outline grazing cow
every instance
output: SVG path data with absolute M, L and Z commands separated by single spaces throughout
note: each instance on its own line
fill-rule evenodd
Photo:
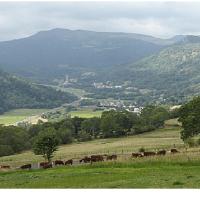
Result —
M 65 165 L 72 165 L 73 164 L 73 160 L 71 158 L 69 161 L 68 159 L 65 163 Z
M 154 152 L 143 152 L 143 156 L 155 156 L 157 154 Z
M 91 158 L 91 163 L 94 162 L 104 161 L 104 159 L 102 155 L 92 155 Z
M 157 152 L 157 155 L 165 155 L 166 154 L 166 150 L 161 150 Z
M 8 165 L 1 165 L 0 168 L 5 169 L 10 169 L 10 166 Z
M 38 165 L 40 165 L 40 167 L 42 167 L 50 163 L 48 162 L 42 162 Z
M 117 155 L 115 154 L 113 154 L 112 157 L 113 160 L 117 160 Z
M 53 168 L 51 167 L 53 167 L 52 163 L 45 163 L 47 164 L 43 165 L 43 169 Z
M 91 160 L 91 158 L 87 156 L 86 155 L 83 159 L 79 160 L 80 163 L 84 162 L 85 163 L 89 163 Z
M 64 165 L 64 162 L 61 160 L 57 160 L 54 162 L 56 167 L 56 165 Z
M 106 159 L 109 160 L 117 160 L 117 155 L 113 154 L 114 155 L 108 155 Z
M 132 153 L 132 157 L 136 158 L 141 157 L 143 157 L 142 153 Z
M 23 165 L 19 168 L 24 169 L 31 169 L 31 164 L 26 164 L 24 165 Z
M 112 160 L 112 155 L 108 155 L 106 159 L 107 160 Z
M 171 151 L 171 153 L 178 153 L 179 152 L 176 148 L 172 148 Z

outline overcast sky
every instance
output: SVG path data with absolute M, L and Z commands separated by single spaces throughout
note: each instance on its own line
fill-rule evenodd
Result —
M 56 3 L 38 2 L 32 3 L 26 2 L 22 3 L 12 2 L 7 3 L 5 2 L 0 2 L 0 40 L 8 40 L 28 36 L 42 30 L 46 30 L 54 28 L 80 29 L 97 31 L 141 33 L 165 38 L 180 34 L 193 34 L 197 35 L 200 34 L 200 3 L 195 2 L 191 3 L 187 2 L 178 3 L 170 2 L 144 2 L 140 3 L 120 2 L 73 2 L 75 3 L 67 2 Z

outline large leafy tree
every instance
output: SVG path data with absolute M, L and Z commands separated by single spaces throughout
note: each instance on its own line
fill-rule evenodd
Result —
M 130 131 L 131 128 L 133 123 L 131 118 L 133 117 L 126 111 L 121 111 L 121 112 L 110 110 L 112 111 L 103 112 L 101 119 L 101 129 L 104 135 L 104 137 L 116 137 L 126 135 L 127 132 Z
M 44 160 L 48 160 L 48 162 L 50 162 L 52 157 L 53 157 L 53 153 L 57 150 L 57 147 L 59 143 L 59 141 L 55 133 L 55 129 L 51 128 L 49 128 L 44 131 L 41 131 L 35 139 L 34 145 L 33 146 L 33 150 L 36 155 L 41 155 L 46 159 Z
M 168 111 L 165 108 L 157 106 L 156 106 L 151 105 L 147 106 L 143 109 L 141 113 L 141 118 L 146 122 L 146 126 L 147 125 L 153 129 L 158 128 L 164 126 L 164 122 L 167 118 L 168 120 L 169 115 Z
M 182 124 L 183 131 L 182 129 L 181 133 L 181 137 L 184 141 L 185 140 L 189 138 L 199 134 L 200 132 L 200 97 L 195 97 L 194 99 L 189 102 L 185 104 L 180 108 L 179 113 L 179 120 Z
M 20 152 L 21 151 L 30 148 L 29 136 L 28 135 L 25 129 L 19 127 L 11 126 L 1 126 L 0 124 L 0 156 L 4 156 Z
M 96 138 L 100 131 L 100 122 L 101 122 L 100 118 L 94 117 L 93 118 L 85 119 L 81 124 L 81 130 L 87 132 L 85 133 L 89 133 L 90 135 L 95 137 Z

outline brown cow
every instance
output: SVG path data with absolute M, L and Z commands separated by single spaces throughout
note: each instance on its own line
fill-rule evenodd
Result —
M 68 159 L 65 163 L 65 165 L 72 165 L 73 164 L 73 160 L 71 158 L 69 161 Z
M 105 159 L 110 160 L 117 160 L 117 155 L 113 154 L 114 155 L 107 155 L 107 158 Z
M 64 165 L 64 162 L 61 160 L 57 160 L 54 162 L 56 167 L 56 165 Z
M 1 165 L 0 168 L 5 169 L 10 169 L 10 166 L 8 165 Z
M 42 167 L 50 163 L 48 162 L 42 162 L 38 165 L 40 165 L 40 167 Z
M 154 152 L 143 152 L 143 156 L 155 156 L 157 154 Z
M 102 155 L 92 155 L 91 158 L 91 163 L 94 162 L 104 161 L 104 159 Z
M 179 151 L 175 148 L 173 148 L 169 151 L 172 153 L 178 153 Z
M 80 163 L 84 162 L 85 163 L 89 163 L 91 160 L 91 158 L 87 156 L 86 155 L 83 159 L 79 160 Z
M 156 153 L 158 155 L 165 155 L 166 154 L 166 150 L 161 150 Z
M 53 168 L 51 167 L 53 167 L 52 163 L 48 163 L 44 165 L 43 164 L 43 169 Z
M 31 169 L 31 164 L 26 164 L 24 165 L 23 165 L 19 168 L 24 169 Z
M 143 157 L 142 153 L 132 153 L 132 157 L 136 158 L 141 157 Z

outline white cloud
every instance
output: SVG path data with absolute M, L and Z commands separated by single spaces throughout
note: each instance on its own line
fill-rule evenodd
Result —
M 196 2 L 191 3 L 187 2 L 170 2 L 166 3 L 158 2 L 144 2 L 140 3 L 132 2 L 73 2 L 58 3 L 36 2 L 34 3 L 0 2 L 0 25 L 1 29 L 0 34 L 0 40 L 7 40 L 27 36 L 35 33 L 41 30 L 45 30 L 55 28 L 82 29 L 101 31 L 106 31 L 131 32 L 151 35 L 159 37 L 169 37 L 178 34 L 200 34 L 199 20 L 200 18 L 200 3 Z

